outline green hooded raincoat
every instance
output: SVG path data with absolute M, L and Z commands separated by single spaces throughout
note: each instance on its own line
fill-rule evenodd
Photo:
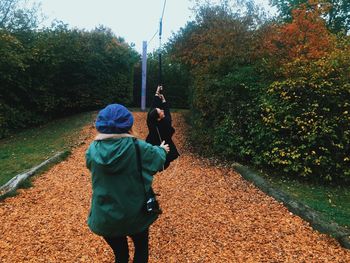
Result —
M 92 197 L 90 213 L 88 219 L 89 228 L 98 235 L 109 237 L 135 234 L 141 232 L 150 226 L 157 218 L 158 214 L 148 213 L 144 210 L 146 201 L 144 189 L 138 169 L 136 152 L 132 137 L 125 137 L 116 139 L 96 140 L 92 142 L 86 153 L 86 164 L 92 175 Z M 164 163 L 166 158 L 166 153 L 164 149 L 158 146 L 153 146 L 141 140 L 138 140 L 141 155 L 142 165 L 142 173 L 144 180 L 146 191 L 150 191 L 154 174 L 162 169 Z

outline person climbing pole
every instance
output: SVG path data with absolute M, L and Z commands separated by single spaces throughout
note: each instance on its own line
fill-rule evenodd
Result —
M 164 165 L 164 169 L 168 168 L 172 161 L 179 157 L 180 155 L 172 139 L 175 132 L 175 130 L 172 126 L 172 119 L 169 108 L 168 104 L 163 93 L 163 88 L 160 84 L 157 89 L 147 116 L 147 124 L 149 132 L 145 141 L 153 145 L 160 145 L 164 140 L 169 146 L 170 150 L 166 157 L 166 160 Z

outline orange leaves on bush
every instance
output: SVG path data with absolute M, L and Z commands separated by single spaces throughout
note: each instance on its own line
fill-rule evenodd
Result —
M 248 18 L 244 18 L 228 13 L 223 7 L 217 6 L 212 7 L 203 7 L 199 13 L 195 22 L 188 24 L 186 28 L 182 30 L 179 37 L 174 42 L 174 48 L 177 59 L 193 68 L 199 68 L 204 69 L 208 67 L 213 67 L 234 61 L 243 61 L 249 54 L 248 46 L 251 42 L 252 36 L 250 26 L 252 22 Z
M 323 11 L 315 1 L 313 2 L 315 3 L 309 2 L 309 6 L 303 5 L 298 9 L 292 11 L 293 20 L 289 23 L 281 25 L 274 25 L 271 29 L 272 34 L 266 35 L 264 48 L 265 47 L 268 53 L 283 63 L 298 60 L 315 60 L 321 58 L 333 49 L 335 38 L 329 31 L 326 26 L 324 21 L 321 16 Z

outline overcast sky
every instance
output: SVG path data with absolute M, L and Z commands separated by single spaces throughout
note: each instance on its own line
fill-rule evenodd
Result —
M 134 43 L 136 49 L 140 54 L 142 51 L 142 41 L 148 41 L 148 53 L 159 47 L 159 38 L 158 34 L 150 41 L 159 28 L 159 23 L 162 13 L 165 0 L 41 0 L 42 11 L 47 17 L 45 24 L 50 25 L 53 19 L 61 20 L 73 27 L 90 30 L 99 25 L 103 25 L 111 29 L 117 36 L 121 36 L 129 43 Z M 193 5 L 192 0 L 166 0 L 163 20 L 162 43 L 166 42 L 173 32 L 177 32 L 180 28 L 185 26 L 186 22 L 193 18 L 190 9 Z M 254 0 L 268 7 L 268 0 Z

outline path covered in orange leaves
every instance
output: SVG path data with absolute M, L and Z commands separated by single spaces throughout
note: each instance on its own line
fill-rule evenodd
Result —
M 160 194 L 159 199 L 164 212 L 150 229 L 150 262 L 158 263 L 181 262 L 294 262 L 350 262 L 350 251 L 342 248 L 334 239 L 316 232 L 305 222 L 288 211 L 285 207 L 266 195 L 244 180 L 235 172 L 210 165 L 207 160 L 199 158 L 191 153 L 185 142 L 185 133 L 186 127 L 181 114 L 173 114 L 174 124 L 176 130 L 175 139 L 182 156 L 165 171 L 156 175 L 154 190 Z M 85 168 L 84 155 L 87 147 L 95 134 L 93 127 L 88 127 L 81 132 L 86 143 L 75 149 L 69 158 L 36 179 L 33 188 L 21 190 L 19 195 L 0 202 L 0 263 L 33 262 L 113 262 L 113 255 L 107 244 L 99 237 L 91 233 L 86 224 L 86 218 L 89 210 L 91 191 L 89 171 Z M 134 113 L 136 130 L 141 138 L 146 137 L 145 113 Z

